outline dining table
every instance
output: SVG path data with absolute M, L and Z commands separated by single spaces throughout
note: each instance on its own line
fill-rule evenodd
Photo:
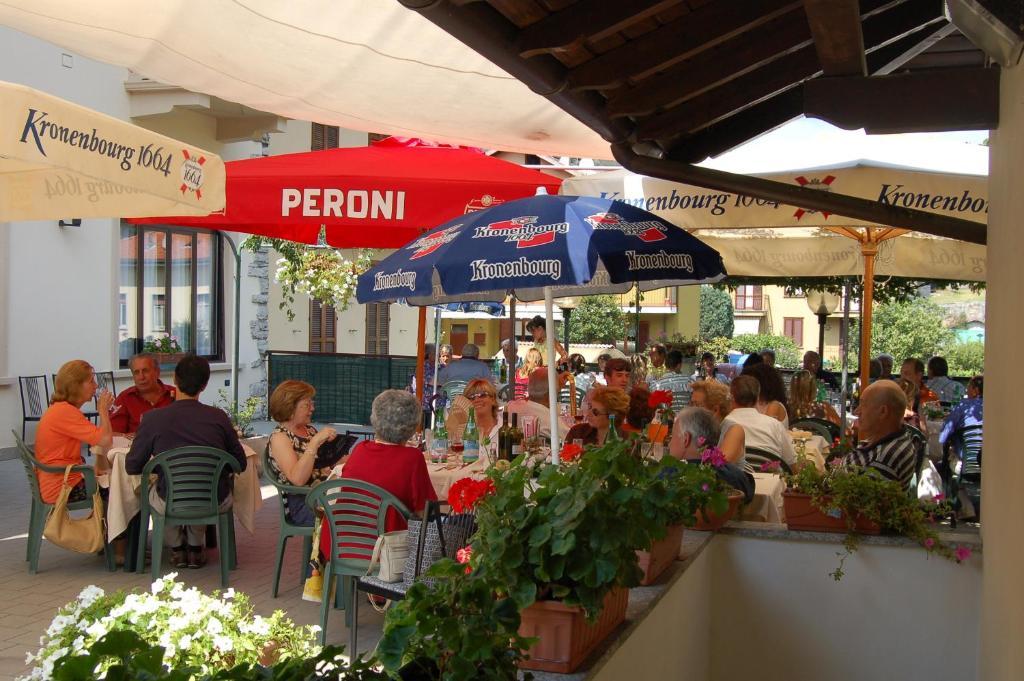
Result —
M 746 521 L 773 523 L 785 523 L 785 516 L 783 505 L 783 493 L 786 487 L 785 483 L 780 475 L 767 472 L 753 472 L 755 484 L 754 498 L 750 503 L 743 506 L 740 515 L 740 519 Z
M 102 453 L 108 465 L 103 472 L 98 475 L 99 483 L 109 489 L 107 504 L 107 540 L 112 540 L 123 533 L 140 510 L 141 475 L 129 475 L 125 468 L 125 462 L 132 440 L 122 436 L 115 436 L 112 446 Z M 259 481 L 258 458 L 254 449 L 243 441 L 242 446 L 246 456 L 246 468 L 233 478 L 233 513 L 243 527 L 252 534 L 255 534 L 255 516 L 263 504 Z

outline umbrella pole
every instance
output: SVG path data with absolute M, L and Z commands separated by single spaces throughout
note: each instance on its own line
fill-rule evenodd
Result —
M 513 356 L 514 360 L 513 365 L 508 367 L 507 374 L 510 383 L 513 382 L 513 372 L 517 369 L 518 359 L 518 339 L 516 309 L 516 296 L 513 291 L 508 298 L 510 298 L 509 305 L 511 325 L 511 345 L 513 352 Z
M 230 361 L 230 382 L 232 390 L 232 407 L 233 417 L 237 419 L 239 408 L 239 398 L 238 367 L 240 351 L 240 316 L 241 306 L 240 302 L 241 292 L 240 274 L 241 270 L 241 257 L 239 249 L 227 233 L 221 232 L 222 236 L 231 248 L 234 258 L 235 265 L 234 280 L 234 303 L 235 311 L 233 323 L 233 349 Z
M 841 385 L 840 408 L 840 421 L 842 432 L 845 432 L 846 424 L 846 416 L 848 385 L 847 375 L 848 371 L 849 332 L 850 312 L 850 286 L 848 280 L 844 280 L 844 301 L 843 322 L 841 352 Z
M 863 291 L 861 311 L 862 320 L 861 329 L 860 364 L 859 368 L 861 391 L 868 385 L 870 364 L 872 319 L 873 286 L 875 258 L 878 250 L 878 244 L 873 242 L 865 242 L 860 245 L 864 259 L 864 270 Z
M 559 464 L 559 445 L 558 412 L 557 371 L 555 361 L 548 361 L 549 412 L 551 435 L 551 462 L 555 465 Z M 550 287 L 544 287 L 545 316 L 546 328 L 553 330 L 553 295 Z M 554 346 L 555 338 L 553 333 L 546 333 L 546 345 L 547 357 L 552 360 L 555 358 L 555 350 Z
M 426 323 L 426 306 L 421 306 L 418 310 L 417 349 L 417 364 L 415 376 L 417 404 L 422 405 L 424 390 L 424 378 Z M 423 424 L 423 420 L 421 417 L 417 430 L 422 432 Z
M 431 423 L 431 428 L 435 427 L 437 415 L 435 409 L 435 397 L 438 393 L 439 356 L 440 352 L 441 318 L 441 310 L 436 308 L 434 320 L 434 340 L 435 352 L 434 363 L 433 384 L 431 394 L 432 398 L 431 403 L 432 410 Z

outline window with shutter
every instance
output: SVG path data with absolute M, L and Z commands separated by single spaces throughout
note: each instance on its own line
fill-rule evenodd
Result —
M 366 344 L 365 352 L 369 355 L 389 355 L 389 337 L 390 303 L 370 303 L 365 305 L 366 309 Z
M 803 318 L 784 318 L 784 335 L 790 338 L 799 347 L 803 347 Z
M 317 123 L 313 123 L 311 131 L 311 150 L 320 150 L 337 148 L 339 145 L 339 126 L 330 126 Z
M 745 285 L 737 287 L 735 295 L 735 309 L 740 310 L 749 310 L 758 311 L 763 310 L 763 302 L 762 287 L 758 285 Z
M 335 314 L 335 307 L 328 305 L 322 305 L 319 301 L 310 300 L 310 309 L 309 352 L 333 353 L 337 350 Z

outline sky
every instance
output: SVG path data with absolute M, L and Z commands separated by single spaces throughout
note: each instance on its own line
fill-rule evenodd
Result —
M 699 165 L 741 173 L 767 172 L 815 167 L 860 159 L 865 159 L 944 172 L 984 175 L 988 173 L 988 149 L 981 144 L 989 135 L 988 131 L 937 133 L 916 133 L 885 135 L 866 135 L 863 130 L 853 131 L 842 130 L 818 119 L 803 118 L 785 125 L 716 158 Z

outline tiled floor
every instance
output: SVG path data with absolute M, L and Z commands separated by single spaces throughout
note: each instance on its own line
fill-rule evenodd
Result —
M 122 572 L 108 573 L 102 558 L 68 552 L 43 542 L 38 573 L 30 576 L 25 559 L 29 492 L 23 468 L 19 460 L 0 461 L 0 679 L 14 678 L 25 672 L 25 653 L 38 647 L 39 639 L 59 607 L 73 599 L 86 585 L 94 584 L 108 590 L 149 587 L 149 571 L 144 575 Z M 266 615 L 283 608 L 297 624 L 315 624 L 318 620 L 319 604 L 302 601 L 298 575 L 300 542 L 292 539 L 286 553 L 279 597 L 274 600 L 270 595 L 278 531 L 277 493 L 269 486 L 263 488 L 264 504 L 257 516 L 255 536 L 237 525 L 238 570 L 232 572 L 230 586 L 250 596 L 257 611 Z M 219 588 L 219 569 L 216 550 L 209 552 L 210 564 L 199 570 L 179 570 L 179 579 L 208 591 Z M 365 650 L 375 645 L 380 635 L 383 618 L 364 603 L 360 610 L 360 649 Z M 332 609 L 328 623 L 328 642 L 347 644 L 348 636 L 343 611 Z

